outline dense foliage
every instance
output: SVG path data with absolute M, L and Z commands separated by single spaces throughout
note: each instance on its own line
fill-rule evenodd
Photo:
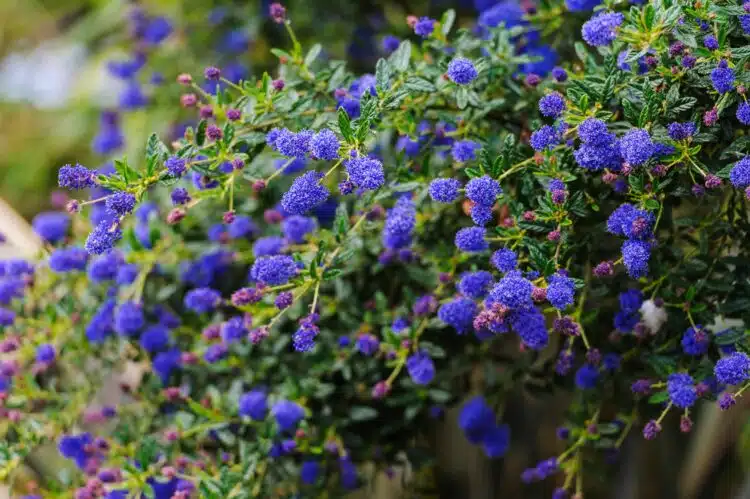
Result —
M 143 157 L 118 158 L 97 171 L 77 164 L 60 169 L 60 186 L 90 193 L 68 203 L 68 212 L 41 213 L 33 222 L 50 255 L 36 263 L 5 261 L 0 286 L 3 351 L 14 356 L 2 364 L 3 421 L 2 474 L 5 478 L 36 444 L 52 439 L 82 473 L 42 486 L 75 497 L 121 497 L 142 493 L 158 497 L 335 497 L 361 485 L 367 478 L 359 464 L 370 461 L 385 469 L 410 453 L 426 418 L 439 418 L 445 406 L 461 404 L 459 424 L 467 439 L 498 459 L 512 446 L 513 430 L 501 421 L 506 392 L 534 375 L 546 388 L 573 392 L 569 416 L 557 433 L 568 449 L 523 472 L 524 482 L 560 476 L 556 499 L 584 492 L 586 464 L 615 453 L 631 431 L 656 438 L 669 412 L 680 413 L 680 429 L 691 431 L 690 409 L 703 397 L 729 409 L 750 383 L 745 329 L 714 327 L 718 320 L 749 319 L 748 209 L 750 190 L 748 82 L 750 3 L 659 1 L 645 4 L 569 0 L 525 7 L 507 1 L 484 11 L 472 28 L 455 28 L 453 10 L 438 19 L 410 16 L 411 39 L 383 38 L 384 56 L 371 74 L 353 75 L 342 61 L 325 58 L 320 45 L 303 47 L 294 35 L 292 12 L 272 3 L 269 18 L 290 36 L 284 48 L 271 49 L 280 62 L 274 74 L 231 76 L 221 64 L 197 74 L 164 75 L 183 89 L 179 104 L 198 121 L 173 140 L 150 136 Z M 139 82 L 148 57 L 173 32 L 169 21 L 139 12 L 130 22 L 138 48 L 131 60 L 113 62 L 112 73 L 129 82 L 119 104 L 122 111 L 154 104 Z M 131 401 L 114 408 L 88 406 L 105 373 L 120 371 L 127 362 L 145 367 Z M 101 155 L 115 155 L 123 142 L 116 112 L 106 112 L 93 146 Z M 117 428 L 108 439 L 76 429 L 79 422 L 114 420 Z

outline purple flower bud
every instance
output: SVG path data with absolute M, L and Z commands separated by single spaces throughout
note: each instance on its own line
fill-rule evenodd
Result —
M 217 80 L 221 77 L 221 72 L 219 68 L 211 66 L 205 68 L 204 73 L 205 78 L 211 80 Z
M 661 430 L 660 424 L 654 420 L 650 420 L 645 426 L 643 431 L 643 435 L 646 440 L 651 440 L 655 439 L 658 434 Z
M 240 110 L 232 108 L 231 108 L 226 111 L 226 116 L 228 120 L 232 121 L 236 121 L 240 119 L 242 114 Z
M 277 2 L 270 4 L 269 10 L 269 14 L 272 19 L 275 23 L 280 24 L 284 22 L 286 18 L 286 11 L 285 7 L 281 4 Z

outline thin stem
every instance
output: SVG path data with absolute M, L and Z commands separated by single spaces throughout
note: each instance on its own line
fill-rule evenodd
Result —
M 271 181 L 272 180 L 284 172 L 285 170 L 296 158 L 291 158 L 279 168 L 269 177 L 265 180 L 266 184 L 270 183 Z
M 316 284 L 314 292 L 313 300 L 310 309 L 310 313 L 315 313 L 316 308 L 319 296 L 320 287 L 322 282 L 323 281 L 319 279 Z
M 340 164 L 342 163 L 343 159 L 339 159 L 339 161 L 334 164 L 324 175 L 321 179 L 321 181 L 326 178 L 337 169 Z

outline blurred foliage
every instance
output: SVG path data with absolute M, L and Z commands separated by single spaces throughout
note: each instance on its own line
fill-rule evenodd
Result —
M 118 83 L 105 72 L 106 61 L 126 55 L 126 15 L 135 3 L 124 0 L 3 0 L 0 6 L 0 71 L 16 71 L 2 62 L 15 53 L 25 59 L 38 47 L 46 43 L 53 47 L 81 45 L 84 56 L 80 66 L 70 69 L 72 82 L 69 98 L 58 107 L 39 108 L 33 103 L 0 98 L 0 196 L 28 218 L 49 206 L 50 193 L 56 188 L 56 170 L 63 164 L 76 161 L 95 168 L 103 159 L 92 154 L 89 145 L 98 125 L 100 108 L 113 104 L 112 88 Z M 149 63 L 153 67 L 158 67 L 168 83 L 180 72 L 199 74 L 206 64 L 243 63 L 254 73 L 271 68 L 275 60 L 268 50 L 285 34 L 266 17 L 268 1 L 242 1 L 156 0 L 137 3 L 150 13 L 167 16 L 175 24 L 175 32 Z M 380 37 L 385 27 L 394 27 L 396 36 L 407 34 L 406 16 L 412 13 L 440 12 L 449 5 L 457 9 L 464 19 L 470 20 L 477 15 L 470 0 L 416 1 L 412 0 L 316 1 L 293 0 L 285 3 L 295 14 L 295 29 L 302 43 L 313 37 L 337 58 L 347 58 L 354 72 L 372 68 L 379 55 Z M 126 155 L 136 155 L 150 130 L 163 130 L 165 125 L 178 116 L 164 116 L 164 106 L 151 106 L 146 110 L 123 114 L 123 131 L 128 140 Z M 226 55 L 209 50 L 231 34 L 232 29 L 242 29 L 248 36 L 247 49 Z M 157 92 L 157 98 L 178 99 L 178 88 L 163 87 Z M 217 26 L 207 22 L 205 13 L 212 10 L 223 14 L 224 20 Z M 57 78 L 35 71 L 29 78 Z M 190 31 L 190 39 L 183 34 Z

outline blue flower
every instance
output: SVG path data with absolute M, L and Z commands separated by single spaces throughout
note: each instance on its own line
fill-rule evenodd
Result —
M 473 222 L 477 225 L 482 226 L 486 225 L 492 221 L 493 217 L 492 207 L 479 204 L 475 204 L 471 209 L 470 214 Z
M 503 23 L 506 28 L 511 28 L 520 25 L 525 24 L 524 17 L 524 11 L 516 0 L 505 0 L 498 3 L 490 2 L 491 7 L 487 9 L 483 9 L 478 19 L 478 24 L 485 27 L 492 28 L 496 27 Z
M 689 327 L 683 335 L 681 342 L 683 350 L 687 355 L 698 356 L 705 354 L 707 352 L 710 341 L 710 337 L 707 331 L 702 326 L 698 325 L 695 327 Z
M 559 131 L 552 126 L 548 125 L 545 125 L 533 132 L 529 140 L 530 145 L 535 151 L 540 152 L 544 151 L 546 149 L 553 149 L 560 141 L 560 136 Z
M 239 239 L 248 238 L 254 235 L 258 230 L 258 228 L 254 221 L 249 217 L 244 215 L 239 215 L 227 226 L 227 232 L 230 238 L 235 239 Z
M 62 436 L 58 444 L 58 450 L 61 455 L 66 458 L 74 461 L 80 469 L 84 468 L 88 460 L 88 456 L 87 447 L 94 441 L 90 433 L 83 433 L 78 435 L 68 435 Z
M 559 272 L 557 272 L 548 278 L 548 284 L 546 295 L 548 301 L 557 309 L 562 310 L 573 304 L 574 300 L 575 286 L 573 279 Z
M 741 159 L 735 164 L 730 172 L 730 181 L 732 185 L 738 188 L 742 188 L 750 186 L 750 155 Z
M 402 196 L 396 203 L 392 209 L 388 210 L 382 234 L 382 238 L 383 246 L 390 250 L 397 250 L 410 246 L 412 241 L 412 234 L 416 224 L 416 209 L 413 202 L 408 197 Z
M 315 171 L 308 171 L 308 172 L 296 178 L 287 192 L 282 196 L 281 203 L 282 208 L 289 214 L 303 214 L 316 207 L 326 201 L 330 195 L 328 189 L 320 184 L 319 181 L 323 175 Z
M 746 354 L 742 352 L 735 352 L 718 360 L 714 368 L 714 373 L 718 381 L 723 384 L 730 385 L 737 385 L 750 379 L 750 357 Z
M 746 125 L 750 125 L 750 105 L 746 102 L 741 102 L 737 109 L 736 113 L 736 117 L 740 123 Z
M 300 469 L 300 478 L 303 484 L 312 485 L 316 482 L 319 475 L 321 471 L 321 466 L 319 462 L 314 460 L 306 460 L 301 464 Z
M 293 430 L 304 417 L 304 409 L 299 405 L 291 401 L 285 400 L 279 400 L 272 407 L 271 412 L 275 419 L 281 431 L 286 431 Z
M 206 287 L 191 290 L 184 296 L 184 304 L 187 309 L 199 314 L 213 311 L 221 302 L 221 295 L 217 290 Z
M 719 48 L 719 44 L 717 39 L 714 35 L 710 34 L 705 36 L 703 42 L 705 47 L 710 50 L 716 50 Z
M 172 32 L 172 26 L 170 22 L 166 17 L 158 16 L 149 20 L 145 26 L 141 34 L 144 41 L 151 45 L 157 45 L 164 41 Z
M 509 448 L 510 440 L 510 430 L 508 425 L 496 425 L 486 432 L 482 440 L 482 443 L 485 454 L 490 458 L 496 458 L 504 456 Z
M 55 243 L 64 239 L 67 234 L 70 224 L 70 218 L 65 212 L 44 212 L 35 216 L 32 222 L 32 227 L 35 233 L 44 240 L 50 243 Z
M 337 137 L 334 132 L 328 129 L 323 129 L 314 135 L 310 141 L 310 149 L 313 157 L 322 160 L 334 160 L 338 159 L 338 152 L 340 145 Z
M 434 201 L 442 203 L 453 203 L 458 197 L 461 184 L 458 180 L 451 178 L 440 178 L 432 180 L 429 186 L 429 192 L 430 196 Z
M 578 370 L 575 375 L 575 383 L 577 387 L 584 390 L 593 388 L 596 386 L 599 376 L 599 372 L 596 366 L 589 364 L 583 364 Z
M 119 107 L 124 110 L 135 110 L 144 107 L 148 104 L 148 100 L 141 87 L 136 81 L 129 81 L 124 87 L 119 96 Z
M 648 263 L 650 258 L 651 250 L 649 243 L 638 240 L 628 240 L 623 243 L 621 250 L 624 264 L 629 275 L 633 278 L 637 278 L 644 277 L 648 272 Z
M 283 220 L 281 225 L 282 231 L 287 240 L 294 244 L 301 244 L 305 242 L 307 235 L 315 231 L 317 224 L 315 218 L 306 217 L 297 215 L 293 215 Z
M 254 280 L 273 286 L 284 284 L 297 274 L 298 269 L 296 263 L 292 257 L 284 255 L 274 255 L 272 256 L 262 256 L 255 261 L 250 272 L 250 277 Z
M 456 247 L 463 252 L 471 253 L 484 251 L 489 248 L 489 244 L 485 239 L 486 229 L 479 227 L 471 227 L 461 229 L 456 233 L 455 240 Z
M 457 298 L 442 305 L 438 311 L 438 318 L 455 329 L 459 334 L 463 334 L 469 331 L 473 326 L 473 320 L 479 309 L 475 302 L 467 298 Z
M 85 244 L 85 249 L 91 254 L 101 254 L 112 249 L 117 241 L 122 238 L 122 232 L 118 224 L 114 224 L 107 220 L 102 220 L 89 235 Z
M 108 336 L 114 333 L 114 314 L 116 303 L 114 299 L 109 299 L 102 304 L 93 315 L 86 327 L 85 332 L 88 341 L 92 343 L 101 343 Z
M 454 141 L 451 152 L 453 159 L 457 162 L 466 162 L 476 158 L 476 150 L 480 149 L 481 145 L 474 141 L 468 140 Z
M 58 184 L 60 187 L 77 190 L 93 187 L 95 184 L 96 176 L 95 172 L 79 164 L 73 166 L 69 165 L 64 165 L 58 172 Z
M 144 350 L 150 353 L 154 353 L 165 349 L 169 345 L 170 337 L 168 328 L 160 324 L 156 324 L 147 328 L 142 334 L 140 338 L 140 344 Z
M 282 238 L 278 236 L 269 236 L 267 237 L 259 238 L 253 245 L 253 255 L 257 258 L 264 256 L 279 255 L 286 245 L 286 241 Z
M 615 40 L 617 33 L 617 29 L 625 19 L 622 13 L 604 12 L 596 15 L 584 24 L 582 28 L 582 37 L 590 46 L 603 46 L 611 44 Z
M 733 69 L 729 68 L 726 61 L 722 60 L 717 67 L 711 71 L 710 76 L 712 84 L 715 90 L 721 94 L 732 91 L 735 87 L 735 74 Z
M 118 273 L 119 268 L 124 263 L 124 259 L 121 253 L 117 251 L 112 251 L 112 252 L 99 256 L 91 260 L 88 266 L 87 274 L 90 280 L 97 283 L 114 280 Z
M 495 268 L 501 272 L 508 272 L 515 269 L 517 265 L 517 256 L 515 252 L 507 248 L 503 248 L 493 253 L 490 262 Z
M 42 344 L 37 347 L 35 356 L 37 362 L 41 363 L 48 364 L 54 361 L 56 356 L 56 351 L 54 346 L 50 344 Z
M 539 100 L 538 106 L 541 114 L 547 117 L 556 118 L 560 117 L 566 108 L 566 104 L 564 98 L 559 92 L 553 92 L 546 95 Z
M 422 17 L 414 24 L 414 32 L 422 38 L 426 38 L 430 36 L 434 30 L 434 27 L 437 21 L 433 19 L 426 17 Z
M 257 389 L 244 393 L 239 400 L 239 408 L 238 412 L 240 416 L 249 417 L 256 421 L 264 420 L 268 412 L 267 397 L 266 393 L 262 390 Z
M 496 428 L 496 420 L 494 412 L 481 396 L 476 396 L 465 403 L 462 407 L 458 417 L 458 425 L 464 433 L 468 441 L 474 444 L 480 444 L 488 434 Z
M 155 356 L 152 361 L 152 369 L 159 377 L 163 385 L 166 385 L 171 374 L 175 370 L 180 367 L 181 357 L 181 352 L 175 348 L 160 353 Z
M 16 315 L 14 311 L 4 308 L 0 308 L 0 326 L 8 326 L 12 325 L 15 321 Z
M 738 16 L 740 24 L 742 30 L 745 35 L 750 35 L 750 14 L 746 14 Z
M 602 0 L 565 0 L 565 5 L 571 12 L 575 12 L 590 11 L 602 3 Z
M 407 358 L 406 363 L 406 367 L 410 377 L 417 385 L 427 385 L 432 381 L 435 375 L 435 367 L 433 361 L 427 353 L 423 351 L 418 351 Z
M 674 122 L 668 125 L 668 133 L 671 139 L 676 141 L 683 140 L 693 136 L 696 131 L 696 127 L 695 123 L 691 122 L 686 122 L 682 123 Z
M 468 298 L 477 299 L 482 298 L 486 296 L 493 281 L 493 277 L 492 274 L 486 271 L 476 271 L 478 272 L 465 273 L 457 285 L 459 292 Z
M 382 163 L 377 159 L 364 156 L 359 156 L 349 160 L 344 163 L 351 182 L 356 186 L 365 190 L 375 190 L 381 187 L 385 182 L 385 174 Z
M 114 318 L 114 327 L 115 331 L 124 336 L 134 336 L 145 326 L 145 319 L 141 305 L 131 301 L 120 304 L 115 311 Z
M 466 197 L 478 204 L 486 206 L 492 206 L 495 202 L 496 197 L 503 192 L 497 181 L 486 175 L 481 177 L 471 179 L 466 185 Z
M 520 275 L 520 272 L 515 271 L 513 272 L 508 272 L 491 290 L 487 299 L 487 304 L 499 303 L 509 308 L 520 308 L 532 305 L 532 299 L 531 295 L 533 288 L 532 283 Z
M 624 160 L 634 166 L 638 166 L 647 162 L 654 153 L 654 147 L 649 134 L 645 129 L 635 129 L 628 131 L 620 140 L 619 145 L 621 154 Z
M 388 54 L 395 51 L 399 46 L 401 42 L 399 38 L 393 35 L 385 35 L 382 41 L 382 47 L 384 52 Z
M 183 175 L 187 169 L 186 162 L 183 158 L 181 158 L 174 156 L 170 156 L 165 162 L 165 166 L 171 176 L 175 177 L 179 177 Z
M 85 270 L 88 258 L 88 254 L 83 248 L 71 247 L 69 248 L 60 248 L 53 251 L 49 258 L 49 266 L 52 271 L 59 273 L 63 273 L 73 271 Z
M 380 343 L 377 337 L 371 334 L 365 333 L 367 334 L 360 334 L 357 339 L 356 346 L 357 350 L 364 355 L 370 356 L 376 353 L 379 349 Z
M 533 350 L 541 350 L 546 347 L 549 341 L 549 335 L 546 325 L 544 316 L 540 310 L 536 307 L 531 306 L 519 309 L 513 312 L 511 316 L 511 324 L 525 346 Z
M 564 68 L 560 67 L 555 67 L 552 71 L 552 77 L 558 82 L 563 82 L 567 81 L 568 75 Z
M 447 71 L 448 77 L 455 83 L 461 85 L 467 85 L 477 78 L 478 73 L 473 63 L 468 59 L 461 57 L 456 57 L 449 63 Z
M 670 400 L 676 407 L 683 408 L 689 408 L 696 402 L 697 396 L 693 378 L 689 374 L 683 373 L 676 373 L 668 376 L 667 381 L 667 390 Z

